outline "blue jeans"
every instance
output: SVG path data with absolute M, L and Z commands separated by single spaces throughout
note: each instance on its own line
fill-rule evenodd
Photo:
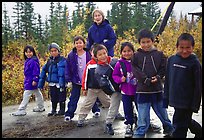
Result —
M 72 86 L 71 95 L 69 99 L 68 105 L 67 106 L 68 108 L 66 112 L 65 111 L 65 116 L 70 116 L 70 118 L 73 118 L 74 116 L 74 112 L 76 111 L 78 102 L 80 97 L 81 87 L 81 85 L 79 85 L 72 83 Z M 93 113 L 98 112 L 100 112 L 100 110 L 97 105 L 96 102 L 92 108 L 92 111 Z
M 156 114 L 162 123 L 164 129 L 173 130 L 173 127 L 170 120 L 169 120 L 167 112 L 165 108 L 163 108 L 163 104 L 162 99 L 161 101 L 155 102 L 150 102 L 138 104 L 138 118 L 137 127 L 135 131 L 134 130 L 134 135 L 144 136 L 148 129 L 150 124 L 150 107 L 152 106 L 153 109 Z

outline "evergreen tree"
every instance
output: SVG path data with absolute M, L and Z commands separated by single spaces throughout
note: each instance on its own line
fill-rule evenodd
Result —
M 86 4 L 85 17 L 84 21 L 85 27 L 85 29 L 88 33 L 88 30 L 92 24 L 93 22 L 92 13 L 95 8 L 96 3 L 95 5 L 94 2 L 89 2 Z

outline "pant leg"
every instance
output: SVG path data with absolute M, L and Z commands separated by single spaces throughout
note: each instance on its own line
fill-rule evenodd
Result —
M 119 108 L 122 96 L 120 92 L 116 92 L 111 95 L 110 105 L 106 118 L 106 124 L 110 123 L 112 124 L 115 118 L 115 117 L 118 113 Z
M 18 110 L 25 110 L 29 102 L 29 100 L 32 94 L 32 90 L 25 90 L 23 94 L 23 99 L 20 105 L 19 106 Z
M 108 108 L 110 107 L 110 96 L 104 93 L 102 89 L 97 89 L 96 92 L 96 94 L 102 104 L 103 107 Z
M 176 138 L 186 138 L 187 136 L 187 132 L 191 122 L 192 118 L 192 113 L 191 111 L 186 109 L 182 109 L 174 108 L 175 109 L 173 117 L 173 125 L 175 129 L 174 128 L 173 137 Z
M 43 109 L 44 107 L 44 101 L 43 96 L 40 90 L 38 89 L 37 89 L 33 91 L 35 95 L 36 102 L 39 109 Z
M 74 112 L 76 111 L 78 102 L 80 97 L 81 87 L 82 86 L 72 83 L 72 86 L 71 95 L 69 99 L 69 101 L 67 107 L 67 111 L 65 112 L 65 116 L 70 116 L 70 118 L 73 118 L 74 116 Z
M 92 112 L 95 113 L 96 112 L 100 112 L 100 108 L 98 106 L 96 102 L 95 102 L 93 107 L 92 108 Z
M 168 116 L 168 114 L 166 108 L 163 108 L 163 101 L 161 100 L 162 101 L 154 102 L 152 103 L 152 107 L 155 113 L 162 123 L 164 129 L 166 129 L 170 131 L 173 130 L 173 126 Z
M 139 103 L 137 104 L 138 108 L 138 116 L 137 127 L 135 131 L 134 130 L 134 135 L 143 136 L 145 135 L 149 127 L 150 123 L 150 111 L 151 103 Z
M 66 87 L 63 87 L 63 91 L 60 91 L 60 88 L 57 89 L 59 89 L 58 94 L 59 98 L 59 102 L 66 102 L 66 98 L 67 92 L 66 91 Z
M 89 113 L 95 102 L 96 102 L 97 94 L 96 94 L 98 90 L 94 89 L 88 89 L 87 94 L 85 97 L 84 101 L 83 102 L 79 111 L 79 115 L 78 120 L 85 120 L 85 119 Z
M 133 103 L 132 103 L 134 99 L 134 96 L 126 95 L 122 94 L 123 108 L 125 116 L 125 120 L 127 120 L 123 123 L 127 124 L 125 125 L 129 124 L 133 125 Z
M 59 101 L 59 95 L 60 89 L 55 86 L 49 86 L 50 88 L 50 92 L 51 102 L 53 102 L 58 103 Z
M 191 125 L 190 123 L 189 128 L 191 132 L 191 133 L 195 134 L 195 137 L 193 138 L 202 138 L 202 127 L 198 122 L 193 119 L 191 121 Z

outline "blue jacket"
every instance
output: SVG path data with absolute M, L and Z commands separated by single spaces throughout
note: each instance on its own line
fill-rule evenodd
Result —
M 91 46 L 95 43 L 101 44 L 105 45 L 108 51 L 108 55 L 113 57 L 114 55 L 114 46 L 116 43 L 116 34 L 115 34 L 113 29 L 109 23 L 110 22 L 106 19 L 99 25 L 98 25 L 94 22 L 90 28 L 89 27 L 88 33 L 87 44 L 86 49 L 87 47 L 90 51 Z
M 76 48 L 73 48 L 71 52 L 68 55 L 67 60 L 66 58 L 65 73 L 65 79 L 66 83 L 70 82 L 74 82 L 73 83 L 81 85 L 82 84 L 78 74 L 78 57 Z M 86 63 L 88 63 L 91 59 L 91 55 L 89 51 L 85 48 L 84 49 L 86 52 Z
M 192 54 L 187 58 L 183 58 L 179 55 L 177 54 L 170 57 L 169 58 L 167 62 L 167 69 L 165 79 L 164 92 L 164 96 L 165 100 L 168 106 L 168 101 L 170 106 L 177 108 L 184 109 L 189 109 L 196 113 L 197 113 L 200 107 L 202 91 L 202 70 L 201 65 L 196 55 Z
M 49 58 L 47 62 L 42 68 L 42 70 L 40 74 L 40 78 L 38 86 L 38 88 L 41 88 L 42 89 L 45 83 L 46 80 L 49 83 L 59 83 L 60 87 L 64 87 L 65 85 L 65 73 L 64 75 L 65 67 L 66 59 L 62 56 L 58 55 L 60 56 L 58 56 L 54 58 L 51 55 L 50 60 Z
M 27 58 L 24 63 L 24 75 L 25 79 L 24 80 L 24 89 L 27 90 L 32 90 L 37 89 L 37 84 L 36 86 L 32 86 L 32 82 L 34 81 L 37 82 L 39 81 L 40 67 L 39 61 L 37 57 L 35 56 L 31 57 L 33 58 Z

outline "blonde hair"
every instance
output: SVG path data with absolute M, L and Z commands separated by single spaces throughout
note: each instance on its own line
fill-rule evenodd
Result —
M 106 19 L 105 18 L 103 11 L 102 11 L 99 9 L 95 9 L 92 13 L 92 17 L 94 20 L 94 13 L 97 12 L 101 14 L 102 16 L 102 20 Z

